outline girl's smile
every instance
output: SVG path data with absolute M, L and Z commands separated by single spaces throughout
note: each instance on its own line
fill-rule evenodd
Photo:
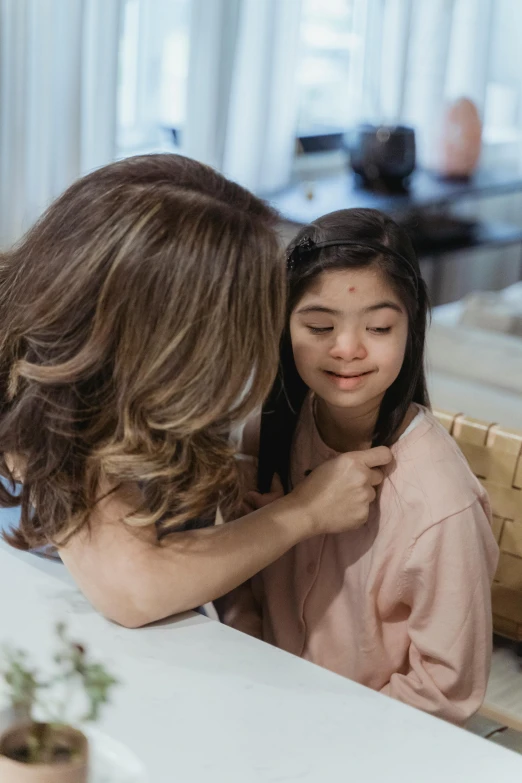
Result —
M 303 380 L 329 408 L 344 410 L 350 417 L 364 412 L 369 405 L 378 407 L 386 391 L 398 377 L 404 358 L 408 332 L 408 320 L 405 308 L 391 285 L 376 267 L 350 269 L 330 269 L 320 274 L 305 292 L 291 314 L 290 329 L 293 351 L 297 369 Z
M 358 388 L 367 379 L 369 375 L 377 371 L 374 370 L 370 370 L 362 372 L 352 373 L 345 374 L 329 370 L 324 370 L 324 372 L 329 381 L 341 390 L 349 391 Z

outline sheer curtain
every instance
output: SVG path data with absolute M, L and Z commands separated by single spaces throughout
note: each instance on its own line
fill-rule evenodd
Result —
M 374 16 L 382 21 L 370 31 L 367 43 L 373 64 L 366 72 L 363 93 L 367 97 L 362 113 L 377 121 L 411 124 L 416 130 L 420 163 L 429 165 L 432 161 L 432 152 L 440 118 L 446 101 L 463 96 L 470 98 L 476 103 L 480 113 L 484 113 L 490 58 L 490 48 L 494 5 L 492 0 L 372 0 L 378 7 Z
M 193 16 L 184 153 L 216 167 L 232 179 L 257 192 L 270 191 L 286 184 L 290 176 L 295 148 L 297 93 L 295 62 L 298 50 L 301 0 L 215 0 L 210 4 L 205 0 L 193 0 Z
M 215 166 L 234 179 L 259 192 L 274 190 L 288 183 L 293 163 L 297 108 L 296 64 L 299 52 L 299 30 L 302 0 L 224 0 L 194 0 L 185 153 Z M 355 12 L 364 17 L 364 52 L 361 63 L 352 69 L 353 120 L 411 124 L 416 128 L 419 163 L 430 165 L 445 101 L 465 95 L 475 101 L 480 113 L 484 112 L 490 63 L 491 40 L 495 6 L 493 0 L 364 0 L 355 5 Z
M 111 160 L 114 156 L 120 0 L 0 0 L 0 244 L 4 247 L 16 241 L 56 196 L 80 175 Z
M 520 4 L 489 0 L 370 0 L 381 6 L 378 10 L 382 23 L 372 28 L 374 37 L 366 39 L 370 50 L 378 59 L 364 74 L 365 116 L 375 121 L 410 124 L 415 128 L 419 165 L 430 167 L 434 164 L 437 137 L 445 103 L 460 97 L 467 97 L 474 101 L 485 124 L 481 162 L 484 167 L 509 166 L 515 170 L 522 160 L 520 121 L 522 114 L 522 73 L 511 60 L 520 56 L 513 38 L 507 43 L 507 34 L 522 20 Z M 471 290 L 484 290 L 500 288 L 519 279 L 520 251 L 518 247 L 484 251 L 448 257 L 438 265 L 442 281 L 441 301 L 450 301 Z M 493 140 L 487 122 L 503 122 L 502 117 L 489 117 L 488 92 L 496 82 L 509 87 L 518 98 L 518 137 Z M 474 218 L 512 222 L 521 226 L 521 206 L 519 196 L 512 195 L 461 203 L 458 208 Z M 508 122 L 517 125 L 513 116 Z
M 123 0 L 0 0 L 0 242 L 3 247 L 17 239 L 58 193 L 80 175 L 115 158 L 120 22 Z M 192 0 L 186 119 L 183 135 L 183 153 L 210 164 L 257 193 L 267 193 L 288 184 L 294 163 L 298 92 L 297 78 L 302 0 Z M 420 164 L 428 163 L 444 100 L 464 94 L 475 100 L 481 112 L 484 108 L 491 61 L 491 39 L 497 5 L 493 0 L 358 0 L 354 7 L 364 29 L 364 47 L 351 68 L 349 93 L 353 104 L 353 121 L 366 120 L 414 124 L 417 133 Z

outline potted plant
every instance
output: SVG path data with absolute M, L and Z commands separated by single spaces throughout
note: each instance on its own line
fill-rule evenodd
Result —
M 67 635 L 65 625 L 61 622 L 56 628 L 59 646 L 54 658 L 55 672 L 45 680 L 32 667 L 24 651 L 6 648 L 0 664 L 0 675 L 3 679 L 15 714 L 24 720 L 15 723 L 0 736 L 0 782 L 5 783 L 87 783 L 88 767 L 88 742 L 86 736 L 71 724 L 71 708 L 78 710 L 78 701 L 85 700 L 88 708 L 78 712 L 80 721 L 95 721 L 102 706 L 108 701 L 109 693 L 116 681 L 100 663 L 90 661 L 83 645 L 73 642 Z

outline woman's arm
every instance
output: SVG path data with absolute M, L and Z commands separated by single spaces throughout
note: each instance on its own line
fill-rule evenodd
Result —
M 377 468 L 388 463 L 392 457 L 388 449 L 381 447 L 366 452 L 345 454 L 320 466 L 290 494 L 270 505 L 226 525 L 171 534 L 158 543 L 154 529 L 130 527 L 122 521 L 135 504 L 122 492 L 112 494 L 101 501 L 88 529 L 80 531 L 60 551 L 63 561 L 86 596 L 101 613 L 124 626 L 137 627 L 209 602 L 233 589 L 279 557 L 298 542 L 314 535 L 339 532 L 362 525 L 366 521 L 370 504 L 375 496 L 374 488 L 382 479 L 382 472 Z

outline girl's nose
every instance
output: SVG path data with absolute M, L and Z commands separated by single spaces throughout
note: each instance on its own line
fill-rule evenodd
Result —
M 329 353 L 332 358 L 339 359 L 347 362 L 357 359 L 362 359 L 366 358 L 367 354 L 366 348 L 356 333 L 342 333 L 337 335 Z

